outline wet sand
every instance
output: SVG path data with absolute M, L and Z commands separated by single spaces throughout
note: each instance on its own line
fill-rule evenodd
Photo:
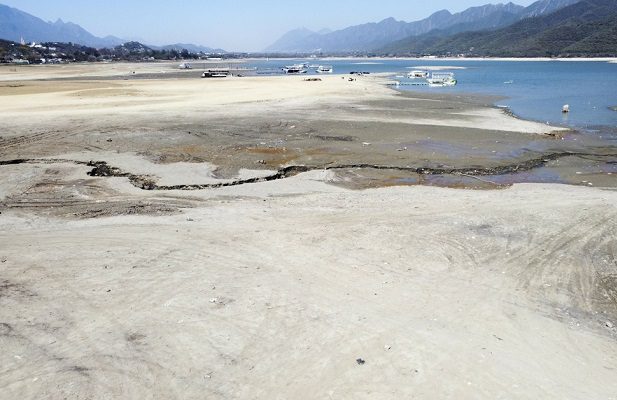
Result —
M 383 77 L 362 77 L 353 83 L 334 75 L 306 83 L 302 77 L 265 77 L 204 80 L 189 76 L 151 79 L 151 74 L 171 71 L 170 64 L 116 64 L 18 68 L 0 82 L 0 117 L 7 122 L 0 134 L 0 346 L 0 391 L 10 398 L 242 398 L 573 398 L 616 398 L 617 388 L 617 152 L 613 141 L 511 117 L 493 106 L 490 97 L 401 94 L 385 86 Z

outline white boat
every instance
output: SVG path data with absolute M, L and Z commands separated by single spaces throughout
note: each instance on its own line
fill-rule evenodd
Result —
M 445 72 L 440 73 L 434 72 L 431 77 L 427 79 L 429 86 L 433 87 L 437 87 L 454 86 L 457 84 L 457 80 L 455 78 L 453 73 L 443 73 Z
M 428 71 L 416 70 L 415 71 L 411 71 L 407 76 L 412 79 L 425 79 L 429 77 L 429 75 Z
M 333 67 L 331 66 L 324 66 L 322 65 L 318 67 L 316 71 L 318 73 L 333 73 Z
M 307 70 L 304 64 L 298 64 L 296 65 L 286 66 L 281 69 L 287 74 L 302 74 L 307 73 Z

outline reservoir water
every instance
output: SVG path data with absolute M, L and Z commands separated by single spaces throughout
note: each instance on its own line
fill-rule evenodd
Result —
M 526 119 L 573 127 L 590 131 L 598 130 L 607 132 L 606 128 L 617 128 L 617 112 L 609 108 L 617 106 L 617 63 L 581 61 L 504 61 L 482 60 L 438 60 L 434 59 L 408 60 L 361 60 L 355 59 L 333 60 L 311 60 L 275 60 L 249 62 L 260 70 L 280 71 L 281 66 L 302 62 L 313 64 L 332 65 L 336 74 L 347 74 L 353 71 L 376 73 L 391 73 L 395 76 L 405 75 L 412 70 L 439 67 L 448 72 L 454 72 L 459 84 L 454 87 L 400 86 L 400 90 L 422 91 L 446 93 L 471 93 L 504 96 L 496 104 L 507 106 L 517 115 Z M 570 104 L 571 113 L 564 115 L 561 111 L 564 104 Z M 396 78 L 404 83 L 411 80 Z

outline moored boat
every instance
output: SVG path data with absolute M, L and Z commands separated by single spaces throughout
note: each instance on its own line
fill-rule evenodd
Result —
M 435 73 L 437 72 L 431 74 L 431 77 L 427 79 L 429 86 L 436 87 L 454 86 L 457 85 L 457 81 L 455 78 L 453 73 Z
M 316 71 L 318 73 L 333 73 L 333 67 L 331 66 L 326 66 L 322 65 L 318 67 Z
M 416 70 L 415 71 L 411 71 L 408 75 L 408 78 L 415 79 L 425 79 L 429 77 L 429 75 L 428 71 Z
M 307 73 L 307 70 L 304 64 L 295 64 L 297 65 L 292 65 L 283 67 L 282 70 L 287 74 L 302 74 Z

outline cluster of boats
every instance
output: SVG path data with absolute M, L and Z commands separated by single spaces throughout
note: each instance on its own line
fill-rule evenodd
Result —
M 395 85 L 427 85 L 433 87 L 439 87 L 454 86 L 458 84 L 453 72 L 430 72 L 427 70 L 415 70 L 408 73 L 406 77 L 411 80 L 406 82 L 396 81 Z M 244 76 L 245 73 L 252 74 L 262 74 L 266 73 L 273 74 L 280 74 L 279 70 L 262 71 L 258 71 L 257 68 L 222 68 L 213 68 L 205 69 L 201 76 L 204 78 L 224 78 L 230 76 Z M 319 74 L 330 74 L 334 73 L 334 68 L 330 65 L 311 65 L 307 63 L 289 65 L 282 68 L 283 73 L 292 75 L 301 74 L 305 74 L 312 72 Z M 179 66 L 180 69 L 192 69 L 191 64 L 185 63 Z M 369 72 L 350 72 L 350 75 L 364 75 L 369 74 Z M 396 78 L 404 78 L 404 75 L 397 75 Z
M 430 73 L 427 71 L 419 70 L 411 71 L 407 76 L 408 78 L 413 79 L 425 79 L 429 86 L 436 87 L 453 86 L 457 85 L 457 81 L 455 77 L 454 73 L 448 72 L 436 72 Z
M 304 74 L 308 73 L 310 69 L 314 69 L 316 73 L 325 74 L 329 74 L 333 73 L 333 67 L 328 65 L 309 65 L 307 62 L 302 64 L 298 64 L 286 66 L 282 68 L 282 71 L 287 74 Z

